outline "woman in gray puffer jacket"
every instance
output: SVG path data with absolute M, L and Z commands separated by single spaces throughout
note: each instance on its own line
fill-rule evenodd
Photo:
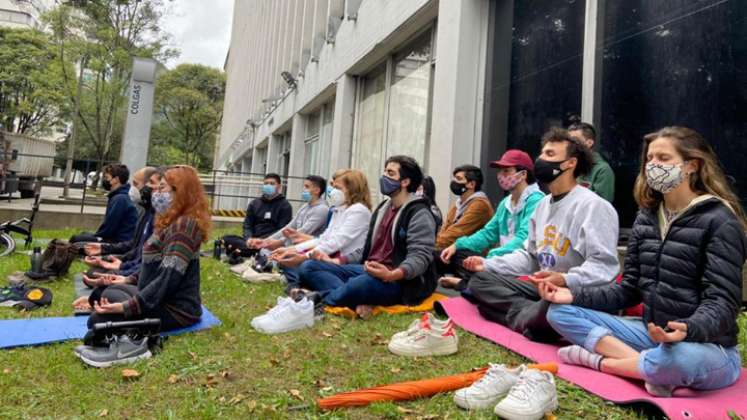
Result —
M 656 396 L 670 396 L 677 386 L 709 391 L 732 385 L 739 378 L 741 362 L 737 346 L 738 326 L 736 321 L 741 305 L 742 269 L 747 254 L 746 219 L 736 195 L 732 192 L 712 149 L 697 132 L 683 127 L 666 127 L 645 137 L 640 171 L 634 193 L 641 209 L 635 223 L 625 259 L 623 279 L 620 284 L 587 288 L 573 291 L 548 284 L 538 285 L 544 299 L 553 302 L 547 316 L 551 325 L 574 345 L 559 349 L 562 362 L 586 366 L 612 374 L 643 380 L 649 393 Z M 643 302 L 644 308 L 643 319 L 624 318 L 608 314 Z

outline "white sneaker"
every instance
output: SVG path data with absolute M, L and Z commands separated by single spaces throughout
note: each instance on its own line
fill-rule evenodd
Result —
M 444 321 L 437 318 L 427 311 L 419 319 L 413 320 L 406 330 L 396 333 L 392 336 L 391 341 L 401 339 L 414 334 L 419 330 L 425 328 L 429 328 L 443 332 L 453 325 L 453 322 L 449 319 Z
M 263 319 L 268 317 L 272 313 L 277 311 L 281 309 L 281 307 L 294 301 L 290 297 L 278 296 L 277 299 L 277 304 L 267 312 L 263 314 L 253 318 L 251 322 L 251 326 L 257 329 L 256 324 L 260 322 Z
M 451 327 L 444 331 L 439 331 L 434 329 L 428 328 L 419 329 L 411 335 L 405 336 L 398 339 L 394 339 L 389 342 L 388 348 L 392 353 L 403 356 L 416 357 L 420 357 L 444 355 L 448 355 L 456 353 L 458 349 L 458 340 L 455 330 Z
M 252 264 L 252 263 L 251 259 L 246 259 L 245 261 L 239 264 L 234 265 L 230 266 L 229 270 L 236 274 L 241 275 L 249 268 L 251 268 Z
M 284 333 L 308 327 L 312 327 L 314 323 L 314 303 L 305 298 L 298 302 L 292 301 L 281 306 L 277 310 L 268 312 L 267 316 L 256 321 L 253 326 L 259 331 L 268 334 L 277 334 Z
M 557 393 L 553 375 L 549 372 L 533 369 L 526 369 L 504 399 L 495 406 L 494 412 L 502 418 L 509 420 L 541 420 L 546 413 L 550 413 L 558 408 Z
M 454 395 L 454 401 L 460 408 L 471 410 L 481 410 L 490 408 L 495 406 L 497 402 L 505 397 L 509 391 L 517 382 L 522 373 L 526 370 L 526 366 L 522 365 L 511 370 L 502 364 L 490 364 L 489 368 L 483 377 L 468 387 L 457 390 Z

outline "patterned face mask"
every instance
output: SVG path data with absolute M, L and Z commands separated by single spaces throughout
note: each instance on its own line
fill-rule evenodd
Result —
M 669 164 L 647 163 L 645 170 L 647 183 L 650 188 L 663 194 L 666 194 L 677 188 L 685 179 L 686 175 L 682 170 L 686 162 L 678 164 Z
M 152 205 L 157 214 L 162 214 L 166 212 L 170 206 L 172 201 L 172 197 L 170 192 L 154 192 L 152 198 Z
M 521 174 L 524 171 L 521 171 L 511 175 L 498 175 L 498 182 L 501 188 L 505 191 L 511 191 L 522 181 Z

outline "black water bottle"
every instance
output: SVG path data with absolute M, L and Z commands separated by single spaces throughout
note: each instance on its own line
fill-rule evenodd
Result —
M 221 240 L 215 240 L 214 243 L 213 253 L 213 257 L 218 260 L 220 260 L 222 253 L 222 245 Z
M 40 273 L 42 269 L 42 256 L 40 247 L 35 247 L 32 254 L 30 258 L 31 264 L 31 272 L 36 273 Z

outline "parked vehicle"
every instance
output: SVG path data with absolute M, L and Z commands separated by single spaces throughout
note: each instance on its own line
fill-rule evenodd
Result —
M 55 142 L 50 140 L 0 131 L 0 194 L 11 194 L 19 191 L 22 198 L 29 198 L 34 197 L 34 189 L 35 181 L 44 177 L 48 177 L 52 175 L 55 151 Z

